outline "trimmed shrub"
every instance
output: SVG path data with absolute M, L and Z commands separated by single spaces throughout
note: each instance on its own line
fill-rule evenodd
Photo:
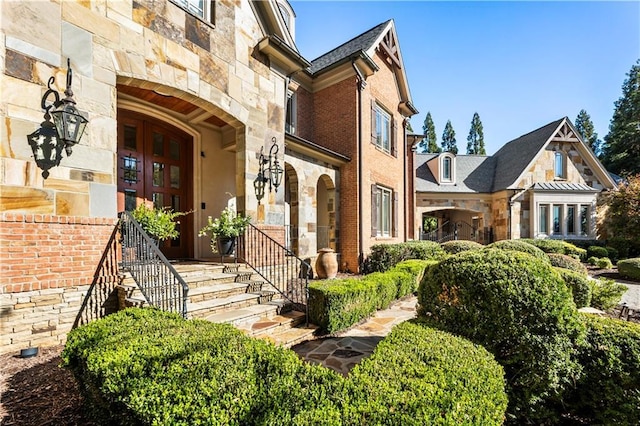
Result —
M 586 278 L 587 274 L 587 270 L 585 266 L 578 260 L 570 256 L 562 254 L 554 253 L 547 253 L 548 258 L 551 262 L 552 266 L 563 268 L 577 272 L 583 274 Z
M 430 324 L 466 338 L 488 349 L 505 370 L 509 400 L 508 414 L 517 423 L 539 422 L 553 417 L 547 406 L 579 373 L 579 365 L 574 361 L 575 346 L 582 338 L 584 330 L 568 288 L 549 263 L 525 253 L 493 249 L 469 251 L 452 256 L 429 268 L 421 283 L 418 294 L 419 306 L 418 314 Z
M 628 425 L 640 425 L 640 324 L 609 318 L 604 318 L 584 314 L 587 327 L 586 344 L 580 347 L 578 359 L 583 367 L 583 374 L 577 382 L 574 390 L 567 395 L 564 402 L 569 413 L 583 420 L 583 424 Z
M 594 256 L 595 257 L 600 258 L 604 257 L 608 257 L 608 252 L 606 248 L 601 246 L 589 246 L 587 250 L 587 253 L 588 257 Z
M 451 241 L 448 241 L 441 244 L 442 249 L 449 254 L 455 254 L 463 251 L 480 249 L 484 247 L 483 245 L 477 242 L 468 240 L 455 240 Z
M 72 330 L 62 355 L 64 365 L 72 370 L 82 389 L 95 421 L 101 424 L 154 425 L 361 425 L 356 416 L 369 417 L 368 407 L 375 408 L 370 418 L 383 419 L 388 424 L 435 424 L 444 416 L 449 424 L 480 424 L 499 425 L 503 419 L 506 400 L 501 368 L 487 351 L 460 338 L 413 324 L 399 326 L 380 345 L 359 372 L 346 379 L 324 367 L 303 362 L 294 352 L 245 335 L 230 325 L 183 319 L 179 316 L 153 309 L 132 308 Z
M 249 338 L 232 326 L 199 320 L 185 320 L 178 315 L 147 308 L 125 310 L 71 331 L 62 356 L 64 364 L 73 371 L 96 418 L 102 424 L 150 425 L 155 424 L 190 425 L 221 424 L 292 424 L 321 407 L 329 412 L 339 412 L 339 397 L 344 385 L 341 377 L 332 371 L 302 362 L 295 353 L 260 340 Z
M 348 408 L 344 424 L 356 426 L 365 425 L 433 425 L 437 424 L 498 425 L 502 424 L 507 403 L 502 368 L 488 351 L 462 338 L 412 322 L 398 324 L 377 347 L 373 355 L 364 360 L 351 371 L 347 382 Z
M 587 263 L 593 266 L 597 266 L 597 265 L 599 258 L 595 257 L 596 256 L 592 256 L 588 258 Z
M 627 287 L 625 285 L 617 283 L 614 280 L 606 278 L 596 279 L 590 280 L 591 291 L 592 295 L 591 306 L 604 311 L 608 311 L 618 305 L 621 299 L 623 294 L 627 291 Z
M 640 258 L 632 258 L 634 259 L 629 259 L 618 261 L 617 265 L 619 274 L 624 277 L 634 280 L 640 280 Z
M 606 247 L 608 255 L 607 257 L 614 263 L 616 263 L 619 259 L 619 252 L 616 248 L 609 246 Z
M 391 302 L 412 292 L 417 288 L 417 278 L 422 276 L 426 267 L 436 261 L 414 260 L 402 262 L 388 272 L 376 272 L 359 279 L 352 278 L 327 280 L 310 282 L 309 287 L 309 320 L 328 333 L 333 333 L 350 327 L 368 317 L 378 309 L 387 308 Z
M 566 241 L 563 241 L 564 254 L 577 258 L 578 260 L 585 261 L 587 257 L 587 250 L 583 248 L 578 247 L 575 245 Z
M 410 241 L 396 244 L 376 244 L 371 247 L 371 252 L 363 264 L 363 273 L 367 274 L 375 272 L 384 272 L 390 269 L 400 262 L 407 259 L 438 260 L 443 258 L 447 255 L 437 242 L 427 241 Z
M 521 239 L 522 240 L 504 240 L 498 241 L 488 245 L 487 248 L 492 248 L 496 249 L 517 251 L 527 253 L 545 261 L 549 261 L 544 251 L 533 245 Z
M 554 253 L 565 254 L 565 248 L 564 241 L 560 240 L 552 239 L 528 239 L 524 238 L 519 241 L 523 241 L 533 245 L 541 249 L 546 253 Z
M 604 257 L 599 259 L 598 258 L 596 265 L 599 269 L 612 269 L 613 267 L 613 265 L 611 261 L 608 257 Z
M 567 269 L 559 267 L 555 267 L 570 290 L 576 307 L 579 308 L 590 306 L 591 300 L 591 287 L 589 282 L 589 278 L 580 273 Z

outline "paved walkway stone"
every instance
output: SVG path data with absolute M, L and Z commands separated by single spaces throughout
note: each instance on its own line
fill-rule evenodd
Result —
M 350 370 L 363 359 L 371 355 L 377 345 L 391 330 L 396 324 L 415 318 L 417 298 L 412 296 L 407 298 L 397 301 L 387 309 L 378 311 L 371 317 L 361 324 L 331 337 L 322 338 L 302 343 L 291 348 L 295 352 L 303 359 L 308 362 L 322 365 L 346 376 Z

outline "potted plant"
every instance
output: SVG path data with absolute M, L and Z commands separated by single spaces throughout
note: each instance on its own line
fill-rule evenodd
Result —
M 179 233 L 176 227 L 175 218 L 191 213 L 191 211 L 187 212 L 175 212 L 171 209 L 166 207 L 162 208 L 151 208 L 143 203 L 137 206 L 135 210 L 131 211 L 132 215 L 150 237 L 157 243 L 168 239 L 174 239 L 178 237 Z
M 250 222 L 250 217 L 236 214 L 236 212 L 228 207 L 226 207 L 218 218 L 214 219 L 209 215 L 208 222 L 199 232 L 198 236 L 208 236 L 211 241 L 211 247 L 212 251 L 224 255 L 229 255 L 233 253 L 237 237 L 243 233 Z

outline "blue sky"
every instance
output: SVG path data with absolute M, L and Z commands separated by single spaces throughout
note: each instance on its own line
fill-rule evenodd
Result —
M 621 87 L 631 67 L 640 57 L 640 2 L 553 2 L 503 1 L 499 2 L 423 1 L 302 1 L 289 1 L 296 12 L 296 42 L 302 55 L 310 61 L 388 19 L 394 19 L 414 105 L 420 112 L 410 120 L 414 131 L 420 134 L 427 111 L 432 113 L 439 144 L 447 119 L 452 121 L 460 153 L 466 152 L 466 140 L 474 112 L 478 112 L 483 124 L 487 154 L 493 154 L 506 142 L 564 116 L 574 121 L 579 111 L 584 108 L 590 115 L 601 140 L 607 134 L 615 102 L 622 94 Z

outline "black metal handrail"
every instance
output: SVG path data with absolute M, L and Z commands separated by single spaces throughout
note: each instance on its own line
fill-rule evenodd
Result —
M 447 221 L 435 230 L 421 235 L 421 240 L 427 240 L 441 243 L 443 242 L 455 240 L 471 240 L 475 241 L 477 239 L 476 232 L 476 228 L 464 221 L 452 222 Z
M 149 304 L 162 310 L 181 313 L 183 317 L 187 318 L 187 306 L 188 286 L 182 278 L 160 250 L 157 243 L 151 238 L 146 233 L 129 211 L 119 213 L 122 248 L 122 267 L 129 272 Z
M 299 258 L 283 245 L 252 224 L 249 224 L 244 234 L 238 240 L 237 252 L 242 261 L 254 270 L 283 297 L 292 303 L 294 309 L 305 313 L 308 321 L 308 282 L 311 272 L 311 267 L 309 263 Z

